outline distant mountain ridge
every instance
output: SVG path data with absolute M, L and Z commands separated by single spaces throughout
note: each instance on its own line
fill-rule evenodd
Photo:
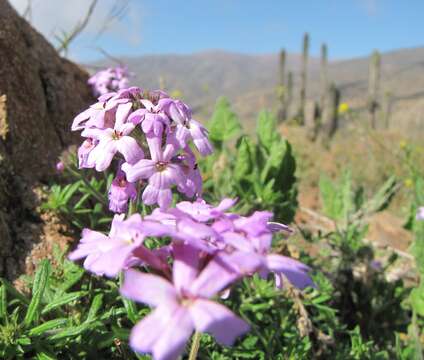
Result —
M 243 120 L 251 121 L 259 109 L 263 107 L 273 109 L 277 107 L 275 89 L 278 83 L 278 54 L 248 55 L 216 50 L 185 55 L 148 55 L 137 57 L 121 58 L 122 62 L 128 65 L 129 70 L 134 74 L 133 83 L 145 88 L 154 89 L 164 86 L 169 91 L 178 90 L 182 93 L 183 99 L 195 108 L 202 118 L 208 117 L 218 96 L 228 97 Z M 415 111 L 413 115 L 414 121 L 422 123 L 424 118 L 424 52 L 423 48 L 400 49 L 382 54 L 382 70 L 381 95 L 390 93 L 396 101 L 394 112 L 400 103 L 407 102 L 410 108 L 422 103 L 422 111 Z M 369 58 L 363 57 L 329 62 L 329 79 L 335 82 L 342 92 L 342 99 L 355 106 L 362 106 L 366 100 Z M 309 99 L 317 99 L 319 95 L 319 58 L 310 58 L 308 66 L 308 82 L 307 95 Z M 300 54 L 288 54 L 287 69 L 294 72 L 295 88 L 295 96 L 299 91 L 297 85 L 301 60 Z M 112 64 L 110 60 L 96 62 L 95 66 L 106 66 Z

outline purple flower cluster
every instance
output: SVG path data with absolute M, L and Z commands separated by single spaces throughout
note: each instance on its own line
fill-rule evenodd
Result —
M 118 66 L 114 68 L 108 68 L 104 70 L 99 71 L 89 78 L 88 83 L 91 86 L 94 96 L 100 96 L 104 94 L 126 88 L 129 82 L 128 78 L 129 76 L 127 68 L 122 66 Z
M 192 111 L 183 101 L 171 99 L 164 91 L 144 91 L 137 86 L 101 95 L 96 103 L 75 117 L 72 126 L 73 131 L 82 130 L 81 134 L 85 139 L 78 151 L 79 168 L 93 168 L 99 171 L 104 171 L 110 166 L 114 158 L 121 160 L 120 168 L 109 192 L 110 210 L 119 213 L 126 212 L 128 200 L 137 198 L 136 183 L 142 183 L 142 201 L 148 205 L 158 204 L 164 210 L 171 204 L 173 187 L 188 197 L 199 196 L 202 192 L 202 180 L 197 165 L 195 153 L 191 147 L 191 143 L 203 157 L 212 153 L 207 131 L 201 124 L 192 118 Z
M 130 346 L 139 353 L 152 353 L 155 360 L 176 359 L 183 351 L 186 343 L 193 331 L 210 333 L 222 344 L 231 345 L 238 336 L 248 331 L 249 325 L 225 307 L 212 299 L 242 278 L 258 273 L 264 279 L 272 273 L 279 288 L 287 281 L 300 288 L 314 285 L 308 274 L 309 268 L 296 260 L 271 252 L 273 231 L 289 231 L 285 225 L 271 222 L 272 212 L 258 211 L 247 217 L 228 212 L 235 202 L 231 199 L 225 199 L 215 207 L 198 198 L 195 202 L 182 201 L 173 208 L 157 208 L 143 219 L 138 213 L 125 219 L 123 215 L 115 215 L 109 235 L 86 229 L 83 232 L 80 244 L 69 256 L 72 260 L 84 259 L 84 267 L 95 274 L 115 277 L 123 270 L 125 279 L 120 291 L 124 297 L 149 305 L 155 309 L 134 327 L 130 336 Z M 163 238 L 163 245 L 158 248 L 148 247 L 146 241 L 148 237 Z M 145 178 L 155 176 L 146 170 Z
M 288 282 L 300 288 L 313 286 L 308 267 L 293 259 L 271 252 L 273 232 L 292 232 L 286 225 L 271 221 L 272 212 L 258 211 L 246 217 L 228 211 L 237 201 L 225 198 L 217 207 L 202 201 L 202 178 L 197 166 L 195 151 L 204 157 L 212 153 L 207 131 L 200 123 L 193 119 L 191 110 L 184 102 L 170 98 L 164 91 L 145 91 L 137 87 L 121 89 L 124 73 L 115 69 L 109 69 L 89 79 L 100 96 L 97 102 L 74 118 L 72 131 L 80 131 L 84 140 L 78 151 L 79 167 L 104 171 L 110 167 L 114 158 L 118 169 L 109 189 L 109 209 L 115 213 L 108 235 L 84 228 L 79 245 L 68 257 L 72 260 L 84 259 L 84 268 L 95 274 L 112 278 L 124 273 L 124 281 L 120 290 L 122 296 L 156 308 L 134 327 L 130 336 L 130 345 L 137 352 L 152 353 L 155 360 L 171 360 L 179 357 L 193 331 L 210 333 L 222 344 L 231 345 L 238 336 L 249 330 L 249 325 L 224 306 L 212 299 L 229 293 L 231 285 L 243 278 L 257 274 L 263 278 L 273 277 L 277 287 L 281 288 Z M 143 217 L 138 213 L 126 217 L 129 199 L 138 203 L 140 190 L 144 205 L 158 205 L 152 213 Z M 170 208 L 174 190 L 195 201 L 181 201 Z M 155 247 L 151 243 L 162 244 Z

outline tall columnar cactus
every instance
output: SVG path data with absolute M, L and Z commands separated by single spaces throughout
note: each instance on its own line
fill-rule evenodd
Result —
M 323 134 L 322 138 L 325 143 L 329 141 L 334 135 L 337 130 L 338 126 L 338 112 L 340 97 L 340 91 L 333 82 L 329 87 L 325 99 L 325 103 L 324 108 L 322 114 L 322 126 Z
M 286 102 L 287 94 L 285 70 L 286 64 L 286 52 L 283 48 L 280 53 L 279 68 L 279 77 L 278 94 L 280 106 L 279 105 L 278 120 L 279 123 L 283 122 L 286 118 L 287 113 Z
M 384 94 L 382 106 L 383 114 L 383 123 L 386 130 L 390 127 L 390 119 L 392 111 L 394 100 L 393 94 L 389 91 L 386 91 Z
M 379 105 L 378 99 L 380 83 L 381 59 L 381 57 L 378 51 L 374 51 L 371 57 L 369 67 L 368 97 L 368 109 L 370 120 L 371 127 L 374 129 L 376 128 L 376 116 Z
M 286 117 L 288 117 L 289 119 L 291 112 L 290 113 L 293 96 L 293 73 L 290 71 L 289 70 L 287 77 L 286 94 L 285 103 L 285 107 Z
M 325 98 L 328 87 L 328 51 L 327 46 L 324 42 L 321 46 L 321 53 L 320 74 L 320 108 L 322 112 L 322 110 L 324 106 Z
M 306 98 L 307 74 L 307 68 L 309 48 L 309 34 L 305 32 L 303 39 L 302 65 L 301 72 L 300 94 L 299 99 L 299 107 L 297 117 L 299 125 L 304 125 L 304 117 Z

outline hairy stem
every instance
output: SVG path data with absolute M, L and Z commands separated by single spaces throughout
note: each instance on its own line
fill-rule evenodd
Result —
M 192 343 L 189 356 L 189 360 L 196 360 L 200 345 L 201 333 L 196 331 L 193 336 L 192 341 Z

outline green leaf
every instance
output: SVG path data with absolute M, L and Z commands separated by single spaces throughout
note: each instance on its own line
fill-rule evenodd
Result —
M 209 133 L 209 137 L 212 141 L 217 142 L 222 142 L 227 141 L 233 138 L 238 135 L 241 130 L 241 126 L 239 121 L 237 115 L 231 110 L 230 105 L 227 99 L 222 97 L 217 100 L 214 112 L 210 121 L 208 125 Z
M 266 111 L 261 111 L 258 117 L 257 126 L 257 134 L 259 141 L 259 143 L 263 146 L 270 152 L 272 145 L 274 141 L 278 141 L 280 136 L 277 130 L 277 125 L 276 118 L 270 112 Z
M 90 321 L 94 320 L 103 303 L 103 294 L 96 294 L 93 300 L 87 316 L 87 320 L 85 321 Z
M 61 331 L 56 334 L 49 337 L 50 340 L 58 340 L 66 338 L 73 337 L 72 338 L 82 334 L 87 331 L 94 329 L 94 328 L 102 325 L 102 323 L 98 321 L 93 322 L 85 323 L 84 323 L 80 325 L 72 327 L 67 328 Z
M 26 313 L 24 320 L 24 324 L 27 326 L 38 319 L 39 314 L 38 313 L 40 308 L 41 302 L 48 280 L 50 273 L 50 262 L 47 260 L 43 260 L 40 264 L 39 268 L 35 276 L 32 291 L 32 298 Z
M 7 299 L 6 288 L 3 283 L 0 288 L 0 319 L 6 319 L 7 317 Z
M 244 136 L 239 139 L 237 146 L 237 155 L 235 163 L 234 172 L 234 177 L 238 180 L 242 179 L 252 172 L 253 163 L 252 158 L 251 150 L 250 150 L 253 145 L 249 137 Z
M 413 308 L 420 316 L 424 316 L 424 288 L 421 286 L 418 288 L 413 289 L 410 296 L 411 304 Z
M 76 292 L 72 292 L 67 294 L 63 294 L 60 298 L 56 299 L 49 303 L 43 308 L 42 313 L 43 314 L 45 314 L 52 310 L 56 308 L 67 304 L 80 298 L 81 297 L 86 295 L 88 293 L 85 291 L 78 291 Z
M 6 280 L 2 278 L 0 280 L 2 284 L 6 289 L 8 293 L 12 295 L 12 298 L 16 298 L 17 299 L 22 303 L 26 305 L 29 305 L 30 301 L 21 293 L 17 290 L 16 290 L 14 286 Z
M 58 327 L 60 327 L 68 323 L 69 320 L 65 318 L 60 318 L 58 319 L 54 319 L 46 322 L 38 326 L 33 328 L 28 332 L 29 336 L 38 336 L 44 334 L 48 331 Z

